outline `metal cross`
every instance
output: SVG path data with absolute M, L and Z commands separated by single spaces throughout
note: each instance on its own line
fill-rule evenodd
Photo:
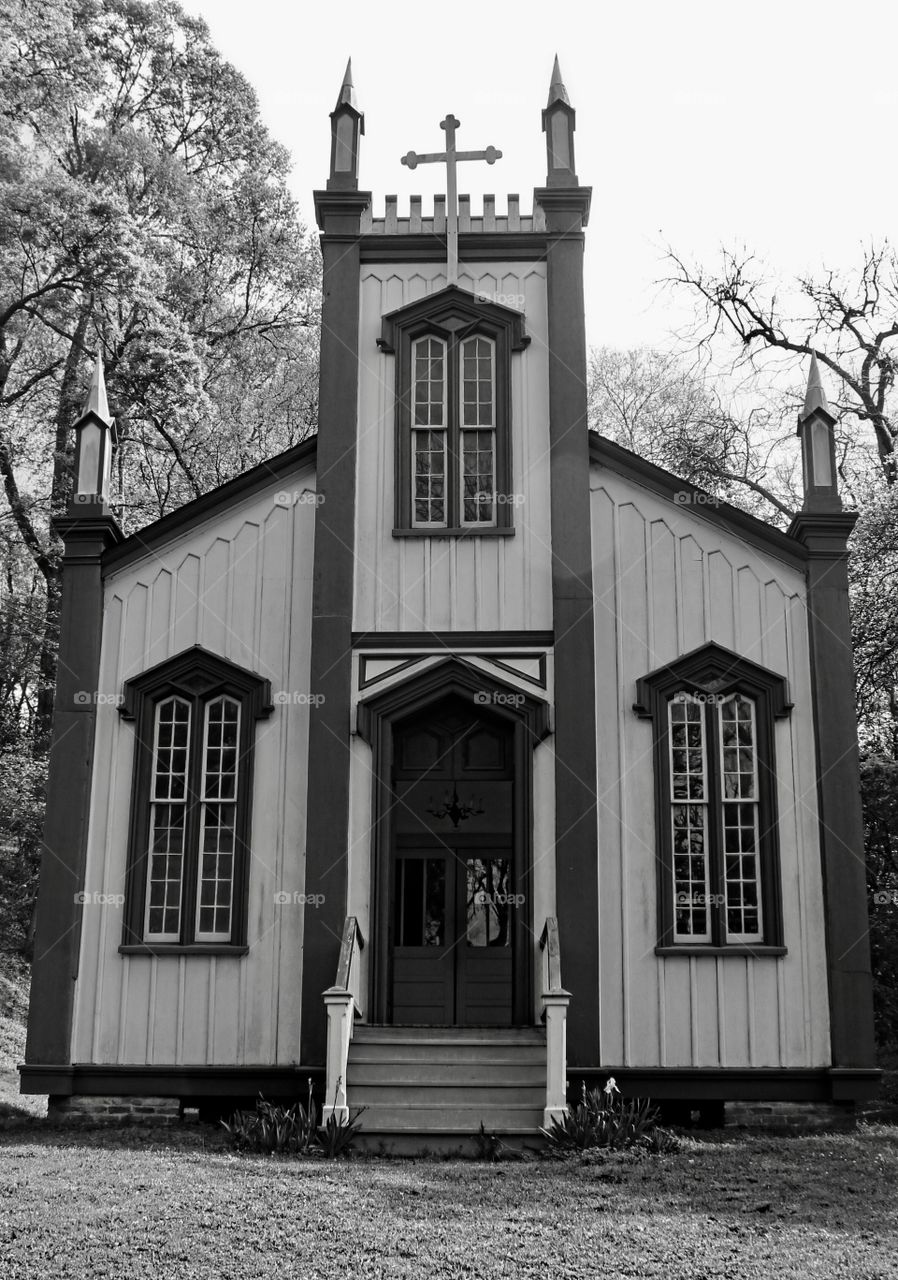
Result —
M 460 161 L 484 160 L 491 165 L 502 156 L 502 152 L 491 146 L 482 151 L 456 151 L 455 134 L 461 122 L 450 113 L 439 125 L 446 133 L 446 152 L 421 154 L 410 151 L 400 159 L 412 171 L 420 163 L 443 162 L 447 164 L 447 276 L 449 285 L 457 285 L 458 273 L 458 226 L 456 165 Z

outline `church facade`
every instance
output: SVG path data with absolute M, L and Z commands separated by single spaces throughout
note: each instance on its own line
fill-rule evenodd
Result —
M 374 216 L 371 193 L 357 189 L 362 120 L 348 75 L 332 118 L 331 174 L 315 198 L 324 262 L 319 435 L 125 539 L 107 505 L 111 422 L 99 363 L 77 432 L 76 493 L 67 517 L 59 683 L 23 1089 L 56 1097 L 298 1098 L 315 1078 L 330 1113 L 365 1105 L 364 1128 L 376 1132 L 534 1132 L 564 1108 L 566 1085 L 613 1075 L 624 1092 L 700 1104 L 751 1098 L 854 1103 L 876 1086 L 846 567 L 852 519 L 838 497 L 831 414 L 814 365 L 800 422 L 805 508 L 781 533 L 587 431 L 582 256 L 591 195 L 574 168 L 574 115 L 556 67 L 544 120 L 549 171 L 527 214 L 512 194 L 503 213 L 488 195 L 479 215 L 455 191 L 455 163 L 498 154 L 456 152 L 454 118 L 446 117 L 446 152 L 404 162 L 447 162 L 449 199 Z

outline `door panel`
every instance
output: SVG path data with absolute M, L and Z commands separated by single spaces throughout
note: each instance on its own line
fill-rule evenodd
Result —
M 455 912 L 455 888 L 451 865 L 445 854 L 435 850 L 404 851 L 396 857 L 394 871 L 393 972 L 393 1022 L 401 1024 L 418 1023 L 440 1025 L 452 1024 L 454 1013 L 454 937 L 450 928 Z
M 515 958 L 516 870 L 513 849 L 514 777 L 512 727 L 471 712 L 470 706 L 450 701 L 396 732 L 394 743 L 390 950 L 389 960 L 391 1016 L 394 1023 L 436 1025 L 512 1025 Z

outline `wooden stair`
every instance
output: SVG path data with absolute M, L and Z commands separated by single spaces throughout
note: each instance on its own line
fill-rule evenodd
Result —
M 364 1107 L 360 1120 L 365 1139 L 414 1139 L 432 1146 L 444 1145 L 435 1139 L 469 1139 L 480 1132 L 481 1122 L 489 1133 L 514 1140 L 537 1139 L 543 1121 L 546 1093 L 546 1037 L 543 1028 L 451 1028 L 356 1025 L 350 1042 L 347 1070 L 347 1101 L 351 1114 Z

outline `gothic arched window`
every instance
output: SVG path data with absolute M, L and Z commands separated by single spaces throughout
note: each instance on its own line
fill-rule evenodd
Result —
M 782 933 L 776 801 L 776 771 L 773 720 L 790 712 L 785 679 L 713 644 L 709 644 L 638 681 L 636 713 L 653 721 L 656 777 L 656 831 L 659 873 L 659 948 L 664 949 L 781 949 Z
M 452 286 L 384 318 L 380 349 L 396 355 L 396 498 L 395 531 L 396 535 L 513 534 L 511 480 L 511 353 L 527 346 L 522 314 Z
M 136 722 L 134 775 L 123 945 L 127 949 L 157 950 L 243 947 L 246 941 L 246 881 L 248 870 L 255 721 L 271 711 L 269 682 L 197 646 L 125 683 L 122 716 Z

